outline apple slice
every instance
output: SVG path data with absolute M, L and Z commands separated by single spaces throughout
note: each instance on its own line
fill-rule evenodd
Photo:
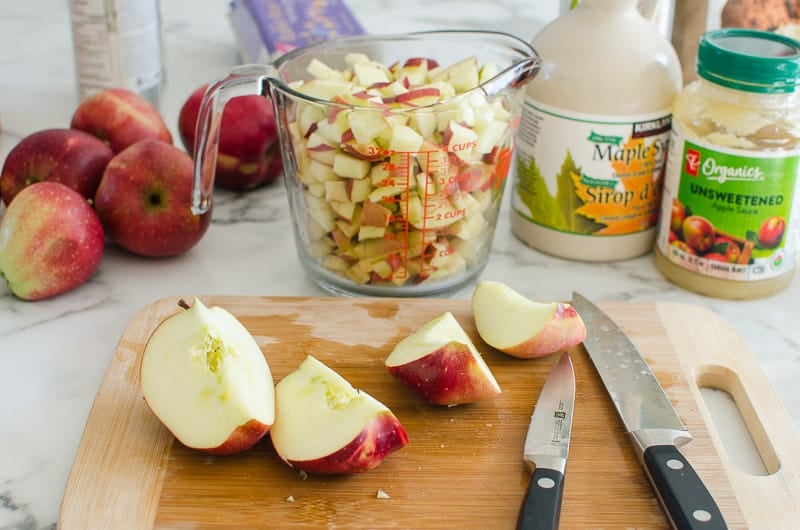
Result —
M 356 389 L 338 373 L 312 356 L 307 356 L 297 369 L 282 379 L 276 386 L 276 418 L 270 434 L 276 452 L 286 463 L 309 473 L 322 474 L 352 474 L 367 471 L 377 466 L 390 454 L 408 444 L 408 434 L 393 413 L 383 404 L 365 392 Z
M 426 323 L 410 335 L 400 341 L 385 360 L 385 364 L 390 374 L 415 391 L 430 403 L 449 406 L 477 402 L 500 394 L 501 390 L 491 371 L 469 337 L 452 314 L 447 312 Z
M 273 380 L 269 366 L 260 348 L 250 333 L 231 313 L 220 307 L 207 307 L 196 298 L 192 306 L 167 318 L 153 331 L 143 351 L 141 367 L 141 387 L 145 401 L 151 410 L 183 445 L 215 454 L 232 454 L 251 448 L 267 433 L 275 418 L 275 398 Z
M 530 300 L 515 291 L 505 284 L 492 281 L 480 281 L 472 296 L 472 309 L 478 333 L 487 344 L 507 354 L 521 358 L 535 358 L 566 350 L 582 342 L 586 337 L 586 328 L 579 314 L 570 304 L 559 302 L 542 303 Z

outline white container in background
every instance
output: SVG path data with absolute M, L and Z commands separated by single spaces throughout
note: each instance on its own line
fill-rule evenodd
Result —
M 160 14 L 158 0 L 69 0 L 78 93 L 81 100 L 106 88 L 125 88 L 138 93 L 154 105 L 158 105 L 163 76 Z
M 583 0 L 547 26 L 531 42 L 544 61 L 538 76 L 528 85 L 521 123 L 516 140 L 517 170 L 512 192 L 512 229 L 515 235 L 535 249 L 564 258 L 591 261 L 623 260 L 648 253 L 653 247 L 670 131 L 672 101 L 683 84 L 679 60 L 669 41 L 637 10 L 637 0 Z

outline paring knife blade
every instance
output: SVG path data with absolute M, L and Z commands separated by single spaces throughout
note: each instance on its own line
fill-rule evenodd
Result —
M 566 465 L 568 455 L 575 396 L 575 381 L 573 365 L 569 355 L 564 353 L 551 370 L 540 393 L 530 420 L 523 451 L 523 459 L 535 466 L 525 497 L 521 506 L 517 524 L 517 530 L 554 530 L 558 528 Z
M 692 530 L 697 529 L 717 530 L 728 528 L 715 501 L 700 478 L 677 448 L 692 439 L 651 370 L 633 343 L 612 319 L 589 300 L 577 293 L 573 293 L 572 305 L 578 311 L 587 329 L 584 345 L 615 405 L 641 462 L 663 508 L 675 528 Z

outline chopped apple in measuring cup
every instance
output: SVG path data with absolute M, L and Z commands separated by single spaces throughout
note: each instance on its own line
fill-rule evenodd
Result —
M 461 275 L 487 252 L 510 159 L 512 127 L 506 101 L 489 99 L 482 91 L 472 89 L 499 73 L 495 64 L 480 64 L 474 55 L 445 66 L 430 58 L 413 57 L 385 66 L 364 54 L 352 53 L 344 57 L 345 70 L 338 70 L 316 58 L 306 67 L 311 79 L 291 82 L 292 89 L 315 98 L 348 105 L 339 107 L 297 101 L 293 121 L 288 124 L 298 164 L 297 170 L 309 219 L 303 230 L 305 251 L 318 259 L 322 267 L 355 283 L 399 286 Z

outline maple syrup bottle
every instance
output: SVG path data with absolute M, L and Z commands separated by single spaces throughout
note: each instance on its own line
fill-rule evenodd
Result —
M 521 122 L 516 138 L 517 168 L 511 196 L 512 232 L 531 247 L 555 256 L 586 261 L 609 261 L 627 259 L 649 253 L 654 245 L 671 124 L 671 106 L 682 85 L 681 67 L 673 47 L 637 9 L 637 0 L 581 0 L 579 4 L 542 29 L 531 43 L 545 62 L 537 76 L 528 86 Z

